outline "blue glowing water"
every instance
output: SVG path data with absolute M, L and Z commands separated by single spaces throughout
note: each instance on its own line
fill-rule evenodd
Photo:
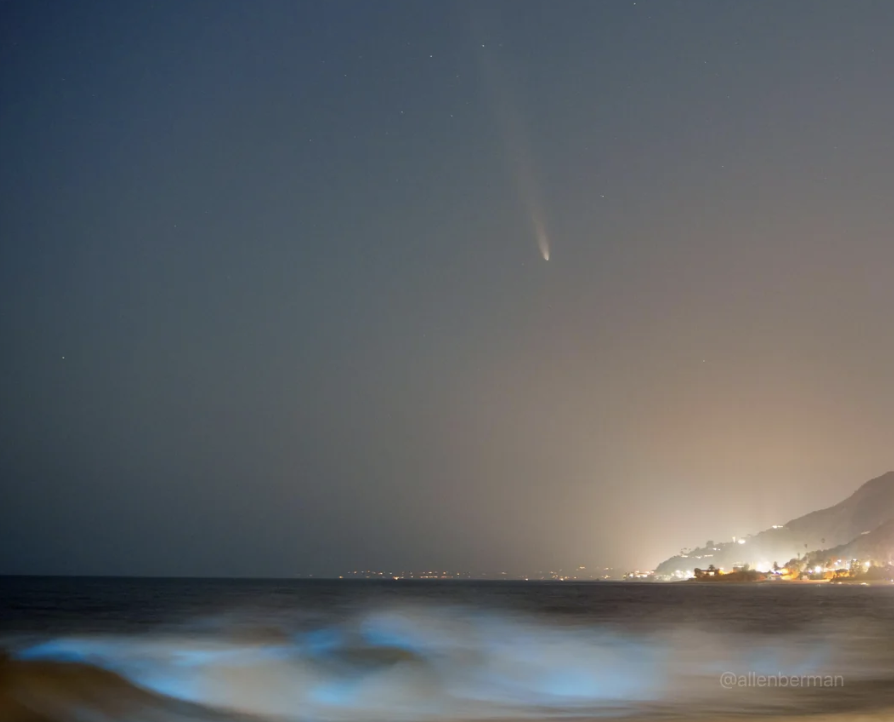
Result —
M 894 717 L 894 587 L 763 585 L 744 586 L 424 582 L 55 579 L 0 579 L 0 641 L 14 661 L 0 663 L 0 714 L 7 696 L 29 687 L 31 699 L 45 697 L 59 719 L 133 720 L 230 719 L 239 713 L 272 720 L 442 720 L 596 718 L 724 719 L 733 714 L 763 719 L 796 714 Z M 65 697 L 53 675 L 81 669 L 110 671 L 123 678 L 112 687 L 105 678 L 79 677 L 76 685 L 98 687 L 86 712 L 67 705 L 84 705 L 83 694 Z M 814 679 L 810 688 L 779 687 L 778 678 Z M 720 683 L 722 673 L 741 681 L 731 690 Z M 4 685 L 3 663 L 15 672 Z M 133 690 L 147 696 L 119 701 Z

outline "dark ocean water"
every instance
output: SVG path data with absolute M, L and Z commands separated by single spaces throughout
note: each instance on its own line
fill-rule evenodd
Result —
M 0 721 L 33 720 L 304 720 L 655 719 L 807 719 L 894 720 L 894 586 L 796 585 L 704 585 L 527 583 L 0 578 L 0 641 L 7 655 L 0 662 Z

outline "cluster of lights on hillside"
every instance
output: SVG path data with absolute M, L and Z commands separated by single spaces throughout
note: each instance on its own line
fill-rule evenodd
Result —
M 854 567 L 860 568 L 864 571 L 868 571 L 873 565 L 872 561 L 849 560 L 839 559 L 828 565 L 816 565 L 803 572 L 782 567 L 775 568 L 767 562 L 762 562 L 753 566 L 747 565 L 737 566 L 728 571 L 723 567 L 712 569 L 706 576 L 724 576 L 749 570 L 765 575 L 770 579 L 797 579 L 803 574 L 810 576 L 828 579 L 843 579 L 854 576 Z M 705 571 L 693 569 L 683 571 L 677 570 L 670 576 L 672 580 L 686 580 L 699 578 L 698 572 Z M 654 572 L 641 573 L 637 572 L 627 576 L 631 579 L 654 579 Z

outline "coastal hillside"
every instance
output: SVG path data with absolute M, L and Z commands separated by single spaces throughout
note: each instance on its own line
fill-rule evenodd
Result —
M 806 514 L 783 525 L 734 541 L 719 543 L 709 543 L 664 561 L 655 570 L 658 576 L 671 577 L 685 574 L 698 567 L 705 568 L 712 564 L 717 567 L 728 569 L 746 564 L 756 568 L 770 567 L 775 561 L 782 565 L 788 560 L 818 549 L 833 549 L 849 543 L 894 519 L 894 472 L 889 472 L 865 483 L 850 496 L 834 506 Z
M 835 566 L 834 561 L 842 560 L 841 566 L 847 566 L 848 560 L 870 560 L 877 564 L 894 564 L 894 518 L 879 526 L 866 534 L 862 534 L 846 544 L 831 548 L 813 552 L 809 554 L 807 567 L 815 563 L 830 567 Z

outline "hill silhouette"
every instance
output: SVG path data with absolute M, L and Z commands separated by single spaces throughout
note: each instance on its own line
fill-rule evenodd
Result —
M 821 563 L 825 566 L 834 566 L 833 561 L 842 560 L 842 566 L 847 566 L 848 560 L 863 560 L 885 565 L 894 565 L 894 518 L 884 523 L 866 534 L 862 534 L 846 544 L 813 552 L 808 555 L 808 566 L 815 563 Z

